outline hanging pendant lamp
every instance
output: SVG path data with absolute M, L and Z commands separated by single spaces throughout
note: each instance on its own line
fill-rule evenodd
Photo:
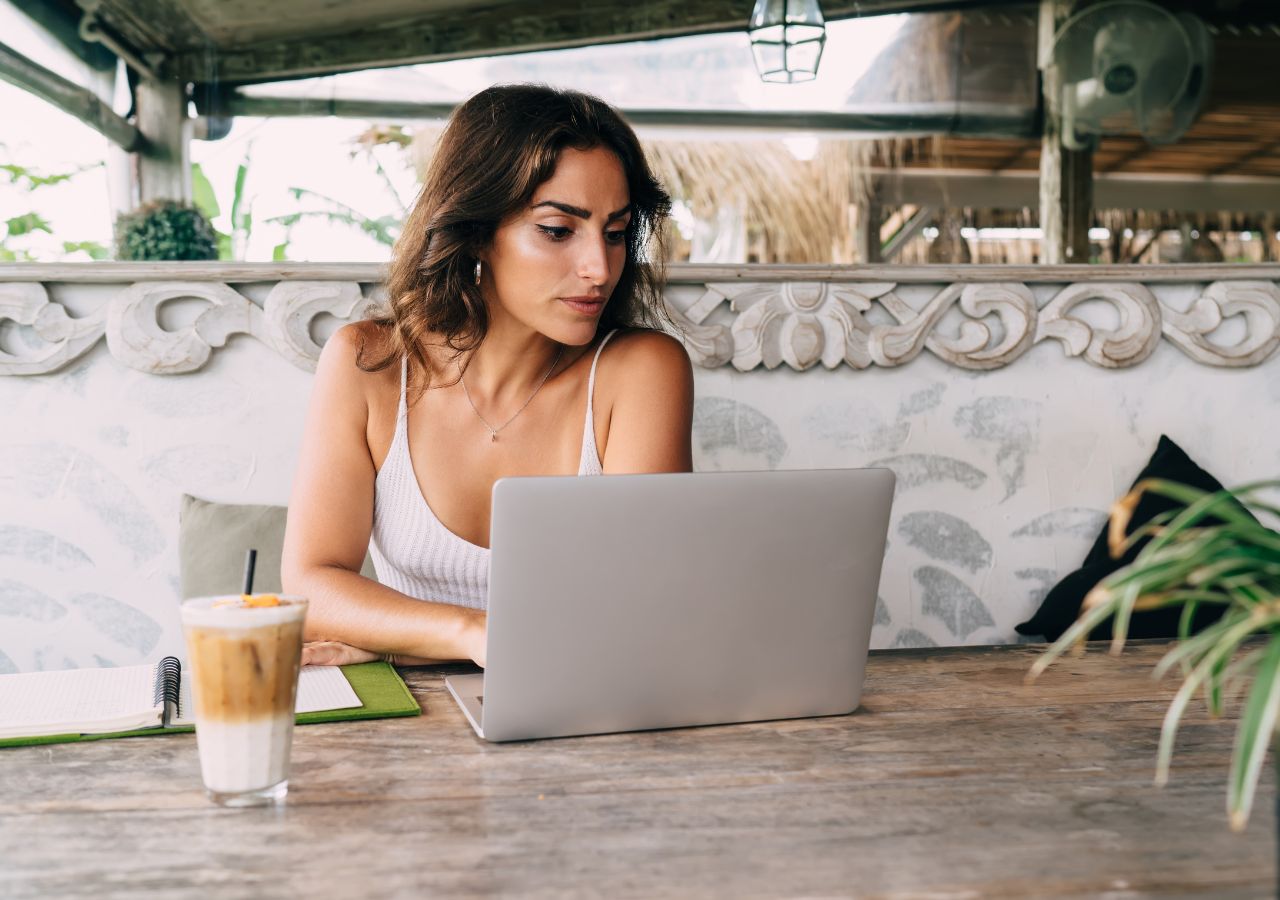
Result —
M 748 33 L 757 70 L 763 82 L 792 83 L 814 80 L 825 41 L 825 21 L 818 0 L 757 0 L 748 27 Z

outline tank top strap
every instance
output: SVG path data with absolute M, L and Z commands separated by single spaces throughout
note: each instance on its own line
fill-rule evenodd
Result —
M 596 374 L 596 370 L 601 353 L 609 341 L 619 330 L 615 328 L 607 334 L 602 341 L 595 354 L 589 376 L 588 387 L 588 394 L 587 415 L 588 421 L 590 421 L 594 389 L 594 383 Z
M 605 336 L 595 354 L 589 376 L 583 438 L 579 474 L 600 474 L 601 464 L 595 439 L 593 408 L 595 375 L 600 356 L 605 346 L 619 329 L 614 329 Z
M 401 359 L 401 379 L 397 418 L 398 422 L 407 418 L 407 355 Z

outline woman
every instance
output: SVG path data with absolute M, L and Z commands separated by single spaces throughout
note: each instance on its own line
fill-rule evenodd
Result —
M 645 251 L 669 210 L 669 198 L 652 176 L 633 131 L 608 104 L 576 92 L 522 84 L 490 88 L 471 98 L 452 116 L 395 251 L 387 285 L 388 305 L 380 317 L 342 327 L 326 344 L 319 362 L 290 506 L 282 564 L 284 589 L 310 598 L 303 664 L 344 664 L 382 658 L 408 665 L 462 658 L 484 665 L 491 488 L 503 476 L 678 472 L 691 470 L 692 374 L 688 356 L 676 340 L 648 327 L 661 320 L 660 246 L 651 258 Z M 373 555 L 379 582 L 358 575 L 367 547 Z

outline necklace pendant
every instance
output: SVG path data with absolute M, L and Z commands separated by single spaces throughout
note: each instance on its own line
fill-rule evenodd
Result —
M 494 433 L 491 433 L 491 442 L 496 442 L 498 438 L 498 436 L 496 432 L 492 432 Z

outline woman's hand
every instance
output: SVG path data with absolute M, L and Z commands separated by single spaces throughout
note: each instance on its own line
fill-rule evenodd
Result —
M 340 666 L 384 659 L 382 655 L 337 641 L 317 641 L 304 643 L 302 650 L 301 665 Z
M 302 653 L 302 665 L 341 666 L 380 660 L 401 666 L 411 666 L 434 665 L 451 661 L 400 654 L 380 654 L 337 641 L 316 641 L 304 643 Z M 482 638 L 479 645 L 479 653 L 483 655 L 484 645 Z

